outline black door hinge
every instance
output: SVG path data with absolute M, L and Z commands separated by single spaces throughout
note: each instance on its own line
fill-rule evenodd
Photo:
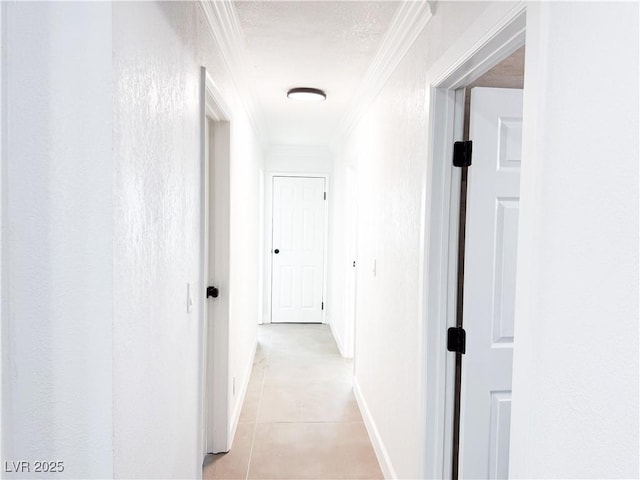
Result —
M 324 192 L 324 200 L 328 199 L 327 198 L 327 194 L 328 193 Z
M 322 302 L 321 305 L 321 309 L 324 310 L 324 302 Z
M 461 327 L 450 327 L 447 332 L 447 351 L 465 354 L 466 348 L 466 334 L 465 330 Z
M 453 167 L 467 167 L 471 166 L 472 162 L 472 141 L 460 141 L 454 142 L 453 159 Z
M 208 298 L 210 297 L 217 298 L 219 294 L 219 289 L 213 286 L 208 286 L 206 290 L 206 297 Z

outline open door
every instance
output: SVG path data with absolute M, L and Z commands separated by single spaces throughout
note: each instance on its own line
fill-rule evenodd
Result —
M 229 404 L 230 381 L 229 366 L 229 239 L 230 204 L 229 177 L 231 124 L 228 111 L 217 88 L 203 67 L 202 72 L 202 203 L 202 242 L 201 249 L 202 267 L 200 296 L 202 313 L 201 331 L 202 335 L 202 454 L 228 452 L 231 445 L 231 434 Z
M 462 370 L 460 424 L 460 478 L 508 478 L 508 472 L 515 291 L 520 179 L 522 116 L 522 89 L 475 88 L 471 90 L 470 137 L 473 143 L 473 160 L 468 172 L 467 215 L 465 246 L 464 292 L 464 328 L 466 332 L 466 353 L 463 357 Z

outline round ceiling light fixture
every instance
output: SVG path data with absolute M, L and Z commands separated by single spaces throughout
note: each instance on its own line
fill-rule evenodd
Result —
M 291 99 L 302 101 L 311 102 L 320 102 L 325 100 L 326 96 L 325 92 L 319 89 L 314 88 L 302 87 L 290 89 L 287 93 L 287 97 Z

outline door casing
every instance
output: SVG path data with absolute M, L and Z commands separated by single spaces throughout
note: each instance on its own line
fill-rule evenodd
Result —
M 5 372 L 8 362 L 5 356 L 8 349 L 4 347 L 7 317 L 6 313 L 7 293 L 6 250 L 7 243 L 5 239 L 6 231 L 5 225 L 6 219 L 6 188 L 5 184 L 7 176 L 5 171 L 6 167 L 5 141 L 6 137 L 5 102 L 5 61 L 4 57 L 6 48 L 4 21 L 5 16 L 4 12 L 5 6 L 4 1 L 0 6 L 0 296 L 3 300 L 0 305 L 0 424 L 4 416 L 3 401 L 3 380 L 8 377 Z M 4 436 L 0 432 L 0 453 L 4 453 Z
M 322 312 L 322 324 L 326 323 L 326 316 L 328 300 L 328 275 L 327 277 L 329 252 L 328 247 L 329 203 L 331 201 L 330 188 L 330 174 L 322 173 L 290 172 L 267 172 L 264 178 L 264 197 L 265 201 L 264 222 L 268 222 L 268 227 L 264 230 L 268 230 L 269 234 L 265 240 L 263 253 L 264 263 L 265 279 L 269 279 L 264 283 L 264 309 L 265 313 L 263 323 L 271 323 L 272 295 L 272 251 L 274 247 L 272 244 L 273 190 L 273 181 L 274 177 L 298 177 L 321 178 L 325 179 L 325 189 L 327 193 L 327 198 L 324 212 L 323 241 L 324 256 L 322 281 L 323 287 L 325 308 Z
M 355 371 L 355 354 L 357 287 L 357 247 L 358 203 L 358 185 L 357 168 L 352 165 L 348 165 L 346 171 L 346 180 L 347 190 L 345 220 L 345 235 L 347 259 L 347 263 L 345 266 L 346 273 L 345 290 L 345 307 L 344 311 L 345 319 L 345 329 L 344 348 L 343 357 L 354 359 L 354 373 Z
M 422 345 L 424 371 L 421 376 L 424 395 L 422 426 L 424 451 L 423 470 L 425 478 L 451 478 L 451 470 L 455 355 L 446 350 L 446 332 L 448 327 L 455 326 L 456 302 L 458 220 L 459 205 L 460 172 L 452 166 L 453 141 L 462 139 L 464 108 L 464 95 L 458 91 L 525 44 L 526 4 L 522 3 L 513 7 L 498 23 L 484 27 L 481 20 L 477 22 L 480 33 L 481 41 L 470 42 L 470 46 L 455 57 L 447 56 L 431 69 L 429 77 L 434 79 L 430 84 L 430 149 L 427 170 L 423 183 L 424 212 L 421 229 L 421 292 L 420 316 L 424 323 Z M 469 37 L 479 32 L 468 31 Z

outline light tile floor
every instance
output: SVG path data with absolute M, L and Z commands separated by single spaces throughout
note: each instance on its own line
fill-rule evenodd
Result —
M 231 451 L 227 454 L 211 455 L 205 460 L 203 478 L 212 480 L 251 479 L 312 479 L 316 480 L 349 479 L 375 480 L 383 477 L 352 391 L 352 363 L 340 356 L 329 328 L 325 325 L 274 324 L 259 326 L 258 348 L 237 431 Z

